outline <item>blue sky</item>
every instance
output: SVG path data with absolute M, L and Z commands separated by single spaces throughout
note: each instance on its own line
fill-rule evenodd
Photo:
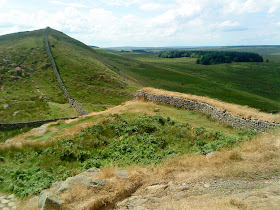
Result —
M 51 0 L 47 1 L 29 0 L 0 0 L 0 35 L 14 32 L 39 29 L 48 26 L 61 31 L 87 44 L 103 47 L 126 46 L 149 46 L 153 47 L 164 46 L 216 46 L 239 45 L 263 45 L 280 44 L 280 0 L 167 0 L 74 0 L 70 1 L 62 0 Z

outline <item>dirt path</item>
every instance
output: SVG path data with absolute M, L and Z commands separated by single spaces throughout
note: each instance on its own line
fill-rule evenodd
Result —
M 226 180 L 222 179 L 212 179 L 202 182 L 180 183 L 175 183 L 171 181 L 168 183 L 156 183 L 153 185 L 148 186 L 133 194 L 133 195 L 117 204 L 118 209 L 164 209 L 172 209 L 176 210 L 187 209 L 235 209 L 279 209 L 280 205 L 280 181 L 278 177 L 274 179 L 268 180 L 253 181 L 233 179 Z

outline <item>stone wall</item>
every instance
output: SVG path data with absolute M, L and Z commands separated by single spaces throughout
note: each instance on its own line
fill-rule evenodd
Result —
M 42 125 L 46 123 L 52 122 L 60 120 L 63 120 L 74 119 L 78 117 L 69 117 L 67 118 L 60 118 L 44 120 L 34 121 L 29 122 L 15 123 L 0 123 L 0 131 L 8 130 L 17 129 L 25 127 L 37 127 Z
M 141 98 L 148 101 L 158 102 L 176 107 L 183 108 L 189 110 L 197 111 L 208 115 L 212 118 L 217 120 L 223 123 L 239 129 L 246 129 L 262 131 L 266 131 L 277 127 L 280 124 L 271 123 L 258 120 L 244 119 L 237 117 L 233 116 L 225 111 L 221 111 L 210 105 L 206 103 L 198 102 L 194 101 L 166 95 L 158 95 L 142 91 L 137 91 L 136 98 Z
M 46 45 L 47 53 L 52 64 L 54 72 L 57 78 L 57 80 L 61 89 L 62 89 L 68 100 L 68 101 L 70 104 L 72 106 L 82 115 L 88 114 L 89 113 L 82 108 L 82 107 L 75 99 L 71 98 L 71 96 L 69 92 L 67 90 L 63 82 L 59 73 L 55 62 L 50 49 L 48 37 L 48 33 L 50 28 L 48 27 L 47 26 L 46 31 L 45 41 Z

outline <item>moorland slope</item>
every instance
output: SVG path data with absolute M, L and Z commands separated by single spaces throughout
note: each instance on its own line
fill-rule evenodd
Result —
M 48 56 L 45 39 L 46 33 L 46 29 L 42 29 L 35 31 L 18 33 L 5 35 L 0 37 L 0 122 L 17 122 L 64 117 L 71 117 L 79 114 L 67 103 L 67 99 L 60 87 Z M 131 98 L 131 92 L 135 92 L 135 88 L 121 77 L 114 69 L 104 63 L 99 55 L 92 49 L 86 45 L 56 30 L 50 29 L 48 37 L 52 54 L 59 73 L 70 95 L 80 103 L 84 109 L 90 112 L 103 110 L 111 106 L 116 105 Z

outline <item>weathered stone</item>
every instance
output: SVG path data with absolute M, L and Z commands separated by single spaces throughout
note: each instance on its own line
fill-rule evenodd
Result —
M 140 206 L 147 202 L 149 200 L 147 199 L 139 198 L 141 199 L 136 199 L 132 201 L 131 200 L 131 205 L 134 206 Z
M 149 193 L 153 193 L 160 192 L 164 190 L 169 186 L 167 185 L 151 185 L 153 186 L 149 186 L 145 188 L 148 192 Z
M 21 111 L 15 111 L 13 114 L 13 116 L 15 116 Z
M 123 206 L 127 203 L 129 199 L 127 198 L 117 204 L 117 207 L 119 207 Z
M 206 158 L 210 158 L 214 156 L 220 152 L 218 151 L 213 151 L 215 152 L 208 153 L 206 156 Z
M 129 177 L 129 172 L 126 170 L 117 170 L 115 173 L 115 175 L 122 179 L 128 179 Z
M 14 199 L 15 197 L 15 195 L 13 194 L 10 195 L 6 198 L 10 199 Z
M 206 188 L 209 188 L 211 185 L 208 183 L 204 184 L 205 189 Z
M 35 209 L 37 206 L 38 208 L 39 196 L 36 196 L 30 199 L 29 200 L 24 207 L 24 209 Z
M 183 186 L 179 186 L 178 188 L 180 191 L 184 191 L 189 189 L 189 187 L 184 185 Z
M 159 112 L 161 110 L 159 108 L 155 108 L 154 111 L 155 112 Z
M 102 179 L 95 178 L 93 177 L 94 178 L 89 178 L 84 181 L 85 187 L 89 189 L 94 188 L 101 189 L 106 185 L 107 181 Z
M 147 92 L 141 91 L 137 91 L 136 98 L 144 99 L 148 101 L 158 102 L 176 107 L 184 108 L 184 109 L 196 111 L 209 115 L 212 118 L 229 125 L 235 128 L 244 129 L 257 130 L 262 131 L 266 131 L 277 127 L 280 124 L 266 122 L 257 120 L 245 119 L 237 117 L 239 116 L 234 116 L 229 113 L 221 111 L 214 107 L 206 103 L 194 101 L 172 96 L 166 95 L 159 95 Z
M 147 210 L 147 208 L 140 206 L 136 206 L 138 207 L 133 208 L 133 210 Z
M 59 199 L 59 197 L 52 193 L 51 192 L 43 191 L 42 193 L 41 191 L 40 197 L 38 203 L 38 209 L 41 210 L 45 210 L 49 209 L 56 210 L 60 210 L 62 209 L 63 201 Z
M 6 204 L 9 203 L 9 200 L 5 199 L 2 199 L 1 202 L 2 204 Z
M 58 181 L 52 184 L 52 191 L 56 191 L 57 190 L 61 187 L 64 182 L 62 181 Z
M 68 190 L 73 187 L 73 185 L 77 184 L 78 183 L 82 183 L 85 179 L 86 181 L 87 177 L 80 175 L 81 176 L 70 177 L 66 179 L 66 180 L 61 186 L 58 190 L 58 194 L 62 193 Z
M 187 193 L 185 192 L 180 192 L 178 193 L 173 196 L 174 200 L 179 200 L 183 198 L 187 197 Z
M 4 104 L 3 107 L 5 109 L 9 108 L 9 104 Z
M 10 207 L 16 206 L 16 203 L 14 202 L 9 202 L 8 205 Z
M 0 208 L 4 208 L 5 206 L 5 205 L 0 203 Z
M 2 210 L 9 210 L 11 209 L 7 207 L 3 207 L 5 208 L 2 208 Z

